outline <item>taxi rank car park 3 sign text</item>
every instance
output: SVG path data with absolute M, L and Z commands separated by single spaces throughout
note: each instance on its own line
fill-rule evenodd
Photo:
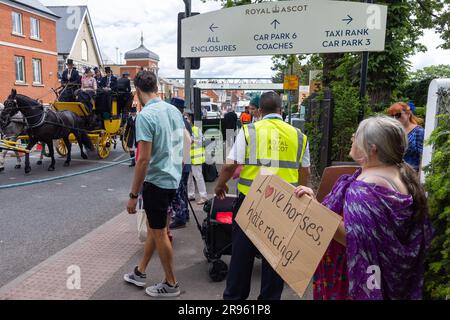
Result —
M 363 3 L 340 1 L 308 0 L 306 1 L 280 1 L 234 7 L 220 10 L 191 17 L 182 21 L 182 57 L 188 58 L 203 57 L 253 56 L 284 54 L 374 51 L 384 51 L 387 14 L 387 6 Z

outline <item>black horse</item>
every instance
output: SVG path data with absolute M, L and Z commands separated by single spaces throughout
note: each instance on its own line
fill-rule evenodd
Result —
M 48 169 L 50 171 L 55 171 L 55 163 L 53 143 L 53 139 L 63 139 L 68 151 L 66 160 L 64 166 L 69 166 L 71 161 L 71 144 L 68 137 L 71 133 L 75 136 L 80 148 L 82 158 L 87 160 L 87 156 L 83 150 L 83 146 L 92 151 L 94 148 L 84 129 L 85 120 L 74 113 L 69 111 L 56 112 L 52 110 L 45 110 L 42 104 L 26 96 L 18 94 L 14 88 L 4 104 L 5 108 L 0 115 L 0 127 L 5 128 L 9 123 L 11 118 L 19 111 L 24 115 L 27 123 L 27 127 L 26 131 L 29 136 L 29 142 L 27 148 L 30 151 L 37 142 L 42 142 L 48 145 L 51 159 L 51 164 Z M 28 174 L 31 170 L 29 158 L 29 154 L 26 154 L 25 163 L 25 173 Z

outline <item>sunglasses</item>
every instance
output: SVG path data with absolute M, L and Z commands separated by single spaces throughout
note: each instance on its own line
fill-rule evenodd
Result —
M 403 112 L 399 113 L 397 113 L 390 116 L 397 119 L 400 119 L 403 113 Z

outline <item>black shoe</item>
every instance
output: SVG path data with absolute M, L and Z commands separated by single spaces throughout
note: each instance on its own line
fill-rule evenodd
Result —
M 135 167 L 136 163 L 135 164 L 135 160 L 132 160 L 131 164 L 129 165 L 130 169 L 131 167 Z
M 185 222 L 184 224 L 179 222 L 173 222 L 169 225 L 169 229 L 172 229 L 170 230 L 185 228 L 186 226 Z

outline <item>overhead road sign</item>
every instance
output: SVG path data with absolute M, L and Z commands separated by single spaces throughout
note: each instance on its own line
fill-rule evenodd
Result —
M 245 83 L 241 84 L 233 83 L 198 83 L 194 86 L 202 90 L 246 90 L 250 91 L 255 90 L 267 91 L 272 90 L 283 90 L 283 83 Z
M 309 0 L 303 1 L 287 1 L 267 2 L 229 8 L 202 14 L 182 20 L 182 57 L 188 58 L 205 57 L 254 56 L 285 54 L 376 51 L 384 51 L 386 29 L 387 7 L 382 5 L 344 1 Z

